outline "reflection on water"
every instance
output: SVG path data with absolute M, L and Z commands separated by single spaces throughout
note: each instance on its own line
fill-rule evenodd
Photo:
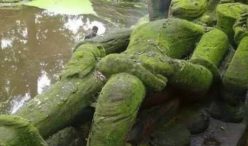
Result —
M 39 76 L 37 86 L 37 90 L 38 94 L 40 94 L 47 90 L 50 85 L 51 85 L 51 81 L 48 76 L 47 73 L 48 72 L 42 71 L 41 72 L 41 76 Z
M 14 99 L 10 100 L 10 106 L 11 104 L 9 112 L 12 114 L 14 114 L 20 107 L 24 105 L 24 103 L 30 99 L 31 99 L 31 97 L 30 93 L 25 93 L 25 95 L 19 95 L 12 97 Z
M 71 56 L 73 47 L 79 40 L 83 38 L 88 31 L 95 25 L 99 28 L 98 35 L 100 35 L 114 27 L 132 25 L 129 23 L 128 25 L 123 23 L 119 24 L 115 22 L 109 22 L 105 19 L 90 15 L 56 15 L 52 13 L 38 9 L 28 7 L 18 11 L 4 10 L 0 10 L 0 79 L 0 113 L 14 113 L 28 100 L 38 94 L 40 94 L 48 89 L 51 84 L 58 78 L 58 74 Z

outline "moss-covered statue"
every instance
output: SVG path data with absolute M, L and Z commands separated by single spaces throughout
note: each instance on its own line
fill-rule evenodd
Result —
M 239 122 L 243 119 L 242 111 L 246 92 L 248 88 L 248 35 L 247 20 L 248 5 L 244 3 L 221 1 L 223 3 L 213 0 L 171 0 L 170 18 L 153 21 L 137 27 L 130 34 L 130 30 L 122 31 L 82 42 L 76 48 L 71 59 L 61 74 L 60 79 L 45 93 L 37 96 L 18 111 L 15 116 L 20 116 L 17 122 L 10 116 L 0 116 L 0 129 L 5 129 L 3 134 L 0 130 L 0 145 L 9 146 L 33 146 L 46 145 L 40 137 L 34 127 L 38 129 L 41 136 L 45 139 L 60 130 L 79 121 L 81 122 L 88 119 L 84 113 L 89 106 L 96 106 L 86 146 L 125 146 L 128 142 L 134 145 L 140 144 L 162 146 L 181 146 L 189 144 L 189 136 L 184 139 L 177 139 L 173 141 L 177 136 L 187 135 L 203 131 L 207 125 L 203 125 L 200 131 L 192 129 L 186 129 L 174 119 L 178 110 L 172 112 L 169 107 L 176 107 L 176 109 L 185 102 L 200 101 L 211 103 L 210 113 L 216 118 L 231 122 Z M 147 127 L 147 121 L 159 126 Z M 224 60 L 229 58 L 230 62 L 225 66 Z M 139 122 L 143 123 L 143 127 L 136 128 Z M 188 114 L 184 119 L 197 114 Z M 229 46 L 237 48 L 235 52 Z M 5 120 L 9 120 L 11 124 L 6 124 Z M 174 130 L 180 130 L 177 135 Z M 218 69 L 222 63 L 222 70 Z M 146 135 L 145 139 L 139 135 Z M 129 138 L 138 136 L 142 138 Z M 233 57 L 228 53 L 233 52 Z M 153 98 L 160 101 L 154 102 Z M 14 131 L 16 137 L 12 136 Z M 30 144 L 34 139 L 35 143 Z M 197 122 L 197 118 L 192 121 Z

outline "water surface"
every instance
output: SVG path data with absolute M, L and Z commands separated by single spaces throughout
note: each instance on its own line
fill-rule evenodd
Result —
M 119 4 L 115 2 L 101 3 L 100 1 L 94 0 L 93 3 L 93 8 L 97 15 L 69 15 L 56 13 L 32 7 L 24 7 L 20 9 L 0 9 L 0 81 L 0 113 L 15 113 L 23 104 L 36 95 L 40 94 L 49 88 L 49 86 L 57 80 L 59 73 L 63 68 L 65 64 L 69 59 L 72 53 L 72 50 L 76 43 L 83 39 L 83 38 L 93 26 L 99 27 L 98 35 L 102 35 L 106 32 L 121 27 L 128 27 L 132 25 L 141 17 L 146 14 L 146 10 L 142 8 L 142 4 Z

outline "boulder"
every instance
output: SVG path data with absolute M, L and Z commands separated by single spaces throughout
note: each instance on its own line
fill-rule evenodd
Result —
M 242 121 L 244 113 L 243 105 L 237 105 L 233 106 L 223 101 L 216 101 L 212 103 L 209 109 L 211 116 L 217 119 L 228 122 L 233 122 L 238 123 Z
M 209 115 L 205 109 L 197 107 L 186 107 L 181 110 L 181 111 L 177 116 L 177 122 L 178 122 L 185 125 L 187 127 L 191 134 L 197 134 L 202 132 L 208 128 L 209 124 Z
M 154 132 L 151 136 L 149 143 L 150 145 L 159 146 L 189 146 L 190 142 L 190 133 L 184 125 L 180 124 L 173 123 L 173 121 L 170 123 L 165 124 Z
M 245 132 L 246 126 L 245 124 L 239 123 L 240 124 L 234 123 L 230 123 L 224 122 L 210 118 L 210 124 L 208 128 L 205 132 L 196 135 L 192 135 L 191 140 L 191 146 L 239 146 L 240 141 Z
M 48 145 L 49 146 L 81 146 L 86 145 L 82 136 L 81 137 L 81 133 L 76 130 L 76 129 L 72 127 L 68 127 L 66 128 L 65 128 L 56 133 L 48 138 L 46 141 Z

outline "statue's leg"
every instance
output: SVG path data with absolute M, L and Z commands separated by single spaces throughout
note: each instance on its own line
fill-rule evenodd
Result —
M 69 124 L 74 120 L 75 116 L 79 115 L 85 108 L 89 106 L 94 99 L 93 97 L 99 92 L 100 92 L 103 85 L 104 85 L 105 79 L 100 72 L 93 71 L 98 60 L 97 59 L 105 55 L 104 50 L 99 48 L 95 45 L 89 44 L 85 44 L 78 48 L 74 53 L 71 59 L 62 72 L 60 80 L 50 87 L 48 91 L 35 97 L 26 104 L 15 114 L 30 121 L 39 131 L 42 136 L 46 138 L 57 131 L 65 127 Z
M 150 70 L 144 67 L 142 63 L 138 61 L 136 56 L 127 54 L 111 54 L 101 59 L 101 60 L 97 65 L 97 70 L 98 70 L 106 76 L 108 77 L 112 75 L 113 74 L 124 72 L 132 74 L 138 77 L 148 88 L 153 90 L 160 91 L 165 87 L 167 82 L 167 78 L 159 74 L 155 74 L 150 71 Z
M 91 104 L 91 102 L 95 100 L 93 97 L 100 91 L 102 87 L 105 82 L 105 78 L 100 72 L 94 71 L 96 65 L 100 58 L 101 58 L 108 54 L 125 50 L 129 42 L 130 30 L 124 31 L 123 30 L 118 32 L 109 34 L 103 37 L 97 37 L 91 40 L 86 41 L 78 44 L 69 62 L 68 62 L 60 76 L 60 79 L 56 83 L 51 86 L 48 91 L 35 97 L 26 104 L 15 114 L 31 121 L 34 126 L 37 127 L 41 135 L 46 138 L 55 132 L 63 128 L 75 120 L 75 117 L 81 114 L 83 110 Z
M 27 120 L 17 116 L 9 115 L 0 115 L 0 146 L 47 146 L 46 142 L 43 139 L 39 133 L 37 128 L 36 128 Z
M 88 140 L 87 146 L 125 146 L 125 139 L 128 132 L 132 126 L 134 122 L 141 103 L 145 95 L 145 88 L 141 80 L 134 76 L 126 73 L 121 73 L 112 76 L 103 88 L 99 96 L 96 106 L 96 110 L 94 115 L 93 122 L 90 134 Z
M 248 90 L 248 68 L 247 64 L 248 60 L 248 27 L 247 22 L 248 16 L 247 12 L 242 14 L 241 15 L 241 16 L 236 22 L 234 26 L 234 30 L 235 34 L 234 39 L 238 45 L 238 47 L 230 63 L 228 63 L 228 67 L 225 72 L 223 76 L 222 81 L 221 99 L 211 106 L 211 110 L 210 111 L 213 117 L 218 118 L 224 121 L 233 122 L 241 122 L 243 118 L 244 106 L 244 102 L 247 90 Z
M 248 89 L 248 68 L 247 64 L 248 60 L 248 26 L 247 22 L 248 18 L 248 12 L 244 12 L 246 13 L 241 14 L 241 16 L 236 22 L 234 26 L 235 36 L 235 41 L 239 44 L 237 49 L 231 61 L 223 78 L 224 89 L 224 93 L 225 93 L 223 97 L 231 104 L 239 103 L 239 101 L 243 99 L 238 97 L 245 97 L 245 95 Z
M 247 66 L 248 58 L 248 37 L 246 36 L 241 40 L 237 49 L 224 75 L 222 80 L 223 84 L 221 91 L 221 99 L 211 106 L 211 110 L 210 111 L 213 117 L 229 122 L 241 122 L 244 116 L 246 113 L 245 118 L 247 115 L 247 104 L 244 102 L 248 88 L 248 64 Z
M 236 29 L 234 34 L 233 24 L 234 25 L 236 21 L 236 20 L 240 18 L 242 13 L 243 12 L 247 10 L 247 5 L 240 3 L 225 3 L 223 4 L 219 4 L 216 9 L 217 23 L 217 28 L 223 31 L 228 35 L 229 39 L 233 45 L 234 43 L 234 38 L 233 36 L 237 34 L 237 30 Z M 236 36 L 235 37 L 236 39 Z
M 231 104 L 239 103 L 240 100 L 243 101 L 246 93 L 248 89 L 248 64 L 247 66 L 248 58 L 248 37 L 246 36 L 241 40 L 237 50 L 236 51 L 225 73 L 223 78 L 224 90 L 224 99 L 230 103 Z

